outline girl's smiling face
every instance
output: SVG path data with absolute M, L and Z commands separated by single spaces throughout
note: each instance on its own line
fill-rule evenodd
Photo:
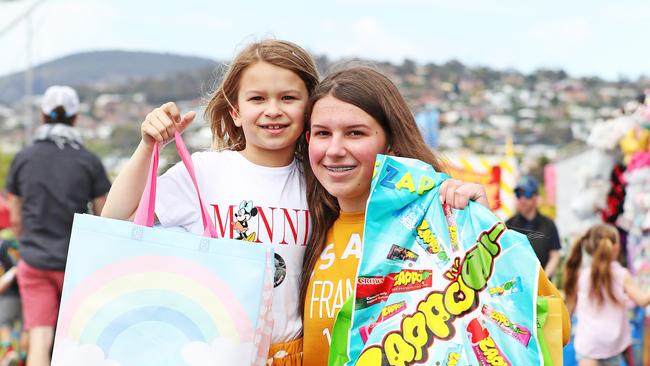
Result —
M 347 103 L 328 95 L 315 103 L 311 114 L 309 148 L 309 155 L 310 165 L 316 177 L 326 190 L 336 198 L 343 212 L 359 212 L 365 210 L 366 202 L 370 192 L 370 185 L 377 154 L 384 154 L 388 152 L 388 139 L 386 133 L 380 124 L 371 116 L 355 105 Z
M 266 166 L 281 166 L 288 165 L 293 159 L 296 142 L 303 131 L 304 125 L 304 114 L 308 96 L 308 92 L 304 81 L 295 72 L 264 62 L 258 62 L 245 69 L 240 80 L 237 101 L 237 110 L 231 112 L 235 125 L 242 128 L 246 141 L 246 147 L 241 153 L 254 163 Z

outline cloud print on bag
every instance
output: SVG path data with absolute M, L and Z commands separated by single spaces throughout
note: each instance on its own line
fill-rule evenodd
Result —
M 112 360 L 106 359 L 102 349 L 96 345 L 92 344 L 80 345 L 73 341 L 66 339 L 57 344 L 57 352 L 55 352 L 51 365 L 54 366 L 86 366 L 90 365 L 97 366 L 122 366 L 119 362 Z
M 191 342 L 184 346 L 182 352 L 182 358 L 189 366 L 205 366 L 228 365 L 242 365 L 248 362 L 252 356 L 253 350 L 253 343 L 245 343 L 237 344 L 226 338 L 218 338 L 210 344 L 203 342 Z

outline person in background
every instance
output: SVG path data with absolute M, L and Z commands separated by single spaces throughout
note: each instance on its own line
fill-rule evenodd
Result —
M 50 86 L 42 97 L 41 112 L 42 125 L 37 129 L 33 143 L 19 152 L 12 161 L 7 179 L 6 187 L 9 194 L 10 221 L 15 237 L 20 243 L 21 255 L 16 274 L 21 296 L 24 326 L 28 333 L 29 344 L 27 366 L 49 365 L 62 289 L 64 273 L 74 213 L 87 213 L 90 202 L 96 215 L 101 212 L 110 184 L 104 168 L 99 158 L 84 148 L 79 133 L 74 127 L 79 109 L 79 99 L 75 90 L 67 86 Z
M 9 229 L 0 229 L 0 365 L 17 365 L 24 361 L 24 352 L 21 356 L 20 350 L 15 347 L 13 340 L 14 325 L 22 319 L 21 308 L 18 285 L 15 279 L 16 265 L 19 259 L 18 245 L 16 241 L 12 238 Z
M 621 364 L 623 351 L 632 344 L 630 323 L 628 318 L 626 302 L 629 297 L 637 306 L 644 307 L 650 306 L 650 292 L 642 290 L 634 281 L 628 270 L 617 261 L 621 248 L 618 231 L 614 226 L 607 224 L 598 224 L 593 226 L 575 242 L 565 264 L 564 286 L 567 304 L 571 312 L 576 314 L 577 320 L 575 331 L 575 350 L 580 366 L 617 366 Z
M 550 278 L 556 273 L 560 260 L 560 251 L 561 247 L 558 232 L 553 220 L 540 213 L 537 207 L 539 198 L 539 186 L 535 178 L 528 176 L 523 176 L 517 184 L 514 191 L 517 199 L 516 203 L 517 213 L 511 218 L 506 221 L 506 226 L 509 228 L 527 235 L 546 275 Z

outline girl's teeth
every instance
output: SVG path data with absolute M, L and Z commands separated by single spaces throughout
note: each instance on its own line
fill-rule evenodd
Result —
M 336 172 L 348 171 L 353 169 L 353 167 L 330 167 L 327 169 Z

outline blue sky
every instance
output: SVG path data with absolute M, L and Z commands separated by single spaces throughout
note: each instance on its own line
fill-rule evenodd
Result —
M 33 37 L 31 50 L 34 64 L 79 51 L 114 49 L 162 51 L 227 60 L 247 42 L 269 37 L 292 40 L 314 53 L 327 55 L 333 59 L 352 56 L 397 62 L 409 57 L 421 63 L 432 61 L 438 63 L 455 59 L 472 66 L 484 65 L 502 69 L 510 67 L 526 72 L 542 67 L 561 68 L 576 76 L 593 75 L 614 79 L 621 75 L 634 78 L 641 74 L 650 75 L 650 48 L 649 37 L 650 1 L 636 0 L 601 1 L 565 0 L 526 1 L 516 0 L 340 0 L 318 1 L 277 0 L 273 1 L 249 0 L 174 0 L 162 1 L 140 0 L 44 0 L 31 15 Z M 27 61 L 26 24 L 22 22 L 0 37 L 0 75 L 24 69 Z M 23 13 L 36 0 L 0 0 L 0 31 Z

